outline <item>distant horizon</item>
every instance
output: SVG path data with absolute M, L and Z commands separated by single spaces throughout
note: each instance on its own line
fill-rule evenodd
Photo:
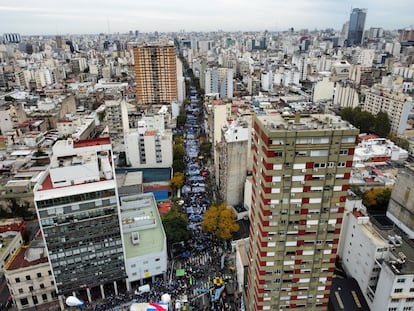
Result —
M 182 33 L 186 34 L 197 33 L 255 33 L 265 32 L 266 31 L 270 33 L 281 33 L 290 31 L 289 27 L 288 29 L 272 31 L 267 29 L 257 30 L 234 30 L 230 31 L 221 29 L 217 30 L 205 31 L 201 30 L 197 31 L 183 31 L 185 30 L 177 31 L 156 31 L 158 30 L 150 31 L 139 31 L 139 35 L 144 34 L 153 34 L 157 32 L 160 34 L 178 34 Z M 4 34 L 12 33 L 16 33 L 23 37 L 45 37 L 68 36 L 82 36 L 105 35 L 110 35 L 108 36 L 117 35 L 129 35 L 129 30 L 126 31 L 109 33 L 104 32 L 92 33 L 70 33 L 48 34 L 23 34 L 15 32 L 8 32 L 0 33 L 0 36 Z M 294 29 L 294 32 L 300 32 L 306 30 L 310 33 L 323 31 L 331 29 L 336 32 L 342 30 L 338 29 L 335 29 L 331 27 L 326 27 L 328 28 L 312 29 L 304 28 Z M 381 28 L 385 31 L 398 31 L 410 28 L 414 30 L 414 28 L 408 26 L 392 29 L 386 29 L 382 27 L 372 27 L 373 28 Z M 370 29 L 371 28 L 365 29 L 365 31 Z M 136 30 L 131 30 L 134 32 Z M 135 36 L 135 33 L 132 35 Z
M 15 0 L 0 5 L 0 28 L 3 33 L 18 33 L 24 36 L 45 36 L 73 34 L 85 35 L 102 33 L 106 34 L 127 33 L 131 30 L 137 30 L 143 33 L 152 33 L 156 31 L 163 33 L 179 32 L 183 30 L 187 32 L 212 32 L 220 30 L 227 32 L 254 32 L 267 30 L 271 32 L 278 32 L 285 31 L 292 27 L 296 29 L 322 30 L 329 28 L 341 30 L 344 23 L 348 21 L 352 8 L 356 8 L 355 4 L 348 0 L 343 1 L 331 0 L 292 0 L 285 2 L 270 0 L 257 0 L 253 2 L 248 0 L 214 0 L 204 1 L 176 0 L 172 1 L 162 0 L 145 1 L 141 0 L 121 0 L 117 2 L 103 3 L 97 0 L 61 2 L 48 0 L 39 0 L 35 2 L 27 0 Z M 372 27 L 379 27 L 389 30 L 403 29 L 412 26 L 414 22 L 412 15 L 412 2 L 408 0 L 396 0 L 391 3 L 385 0 L 378 0 L 374 3 L 370 0 L 359 0 L 357 8 L 367 8 L 367 15 L 365 29 Z

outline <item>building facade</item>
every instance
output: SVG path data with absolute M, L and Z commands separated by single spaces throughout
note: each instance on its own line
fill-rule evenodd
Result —
M 252 199 L 250 215 L 250 238 L 249 257 L 250 263 L 247 275 L 247 285 L 245 289 L 246 307 L 247 311 L 260 310 L 278 310 L 284 308 L 299 310 L 327 310 L 328 303 L 344 209 L 358 130 L 348 123 L 332 115 L 286 116 L 276 115 L 254 116 L 253 125 L 253 158 Z
M 167 246 L 166 237 L 153 193 L 139 194 L 120 196 L 122 230 L 125 253 L 126 270 L 128 277 L 128 286 L 133 289 L 138 285 L 142 285 L 144 279 L 151 278 L 153 282 L 156 276 L 161 276 L 165 281 L 167 270 Z
M 392 133 L 400 135 L 403 134 L 407 127 L 407 121 L 413 107 L 413 98 L 403 93 L 395 93 L 382 88 L 378 86 L 375 86 L 366 93 L 365 101 L 363 105 L 363 110 L 367 111 L 374 115 L 378 114 L 379 112 L 383 112 L 387 113 L 390 123 Z
M 20 247 L 6 265 L 5 274 L 10 293 L 14 303 L 18 310 L 22 310 L 43 309 L 55 308 L 59 306 L 55 285 L 47 255 L 44 245 L 43 240 L 37 238 L 31 242 L 30 246 L 24 246 Z
M 105 297 L 104 285 L 111 287 L 111 291 L 117 293 L 119 285 L 123 285 L 126 277 L 119 217 L 119 208 L 111 142 L 109 138 L 98 138 L 98 139 L 74 141 L 70 139 L 59 141 L 53 146 L 53 152 L 50 166 L 34 189 L 34 199 L 40 225 L 45 242 L 56 288 L 59 295 L 67 295 L 75 292 L 80 294 L 85 299 L 92 300 L 91 290 L 95 288 Z
M 137 99 L 139 104 L 170 104 L 172 100 L 177 100 L 177 76 L 176 53 L 175 47 L 172 45 L 144 45 L 133 48 L 134 56 L 135 75 L 137 91 Z
M 413 263 L 414 249 L 411 241 L 400 235 L 392 229 L 392 222 L 386 226 L 377 221 L 371 222 L 370 218 L 355 208 L 353 211 L 346 214 L 346 220 L 344 217 L 344 233 L 341 239 L 340 255 L 345 272 L 350 276 L 356 279 L 361 290 L 371 310 L 408 311 L 414 309 L 414 287 L 413 283 L 414 273 L 414 265 Z
M 218 146 L 219 150 L 219 189 L 221 197 L 228 205 L 232 206 L 241 205 L 243 202 L 243 191 L 248 168 L 247 164 L 249 131 L 247 124 L 237 124 L 237 122 L 233 122 L 223 127 L 222 132 L 222 139 Z
M 365 21 L 367 13 L 367 9 L 364 9 L 354 8 L 351 13 L 350 18 L 348 34 L 347 41 L 347 46 L 349 46 L 358 45 L 362 43 L 363 35 L 364 33 Z

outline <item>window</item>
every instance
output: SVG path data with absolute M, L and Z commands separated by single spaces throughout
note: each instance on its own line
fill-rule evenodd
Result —
M 33 292 L 32 291 L 34 290 L 34 287 L 33 286 L 29 286 L 29 291 Z
M 23 289 L 22 288 L 18 288 L 20 289 L 18 290 L 21 295 L 23 293 Z
M 401 288 L 395 288 L 394 291 L 394 293 L 400 293 L 404 290 Z
M 32 296 L 33 302 L 35 305 L 38 304 L 38 300 L 37 296 Z
M 28 305 L 28 299 L 27 298 L 23 298 L 21 299 L 20 300 L 22 306 Z
M 395 307 L 392 307 L 388 308 L 388 311 L 397 311 L 397 308 Z
M 410 288 L 409 292 L 414 292 L 414 288 Z
M 339 152 L 340 155 L 347 155 L 348 153 L 348 149 L 341 149 Z
M 407 297 L 406 302 L 413 302 L 414 300 L 414 298 L 408 298 Z
M 47 295 L 48 294 L 42 294 L 42 299 L 43 301 L 47 301 L 48 300 Z
M 41 290 L 42 289 L 46 288 L 45 287 L 45 286 L 42 282 L 40 285 Z
M 337 167 L 346 167 L 346 162 L 338 162 L 337 165 Z
M 403 308 L 403 311 L 411 311 L 412 309 L 412 307 L 411 306 L 407 306 Z
M 48 275 L 52 275 L 52 273 L 50 269 L 48 272 Z
M 15 278 L 15 282 L 17 283 L 20 283 L 20 278 Z
M 399 299 L 398 298 L 394 298 L 390 300 L 392 301 L 390 302 L 394 303 L 399 302 Z
M 405 283 L 405 278 L 399 278 L 398 280 L 397 278 L 397 283 Z
M 37 277 L 39 278 L 43 275 L 40 273 L 41 272 L 37 273 Z

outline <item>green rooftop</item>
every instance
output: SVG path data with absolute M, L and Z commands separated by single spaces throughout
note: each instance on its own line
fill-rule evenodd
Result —
M 124 196 L 120 198 L 121 210 L 122 231 L 123 235 L 126 259 L 128 259 L 162 251 L 165 244 L 165 234 L 159 214 L 155 199 L 152 193 L 145 193 L 136 195 Z

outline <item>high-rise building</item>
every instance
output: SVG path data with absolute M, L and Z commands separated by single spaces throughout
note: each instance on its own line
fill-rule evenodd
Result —
M 362 40 L 364 31 L 365 21 L 367 13 L 367 9 L 364 9 L 354 8 L 351 13 L 350 17 L 348 33 L 347 42 L 347 46 L 349 46 L 358 45 L 362 43 Z
M 110 138 L 98 138 L 98 139 L 74 141 L 70 139 L 56 142 L 53 147 L 50 166 L 34 189 L 34 200 L 51 267 L 53 277 L 58 294 L 67 296 L 75 292 L 91 302 L 91 293 L 95 290 L 100 290 L 101 296 L 105 298 L 105 290 L 109 289 L 117 295 L 119 286 L 125 287 L 125 280 L 126 276 L 119 216 L 119 208 L 111 142 Z
M 178 97 L 177 90 L 177 78 L 176 51 L 174 45 L 144 45 L 133 48 L 134 54 L 135 70 L 138 104 L 169 104 Z
M 279 310 L 285 308 L 300 310 L 327 310 L 336 257 L 341 226 L 358 130 L 348 123 L 335 116 L 329 115 L 290 116 L 267 115 L 253 117 L 253 160 L 252 193 L 250 217 L 250 231 L 249 262 L 245 292 L 246 310 Z
M 247 172 L 248 145 L 249 139 L 249 130 L 246 122 L 235 122 L 228 122 L 222 129 L 222 136 L 221 141 L 218 145 L 219 153 L 219 184 L 218 182 L 221 197 L 227 204 L 233 206 L 240 205 L 243 201 L 243 193 Z

